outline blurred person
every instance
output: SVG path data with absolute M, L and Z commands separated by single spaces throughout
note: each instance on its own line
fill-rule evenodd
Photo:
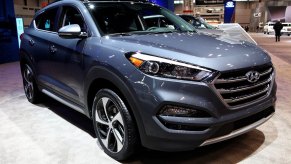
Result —
M 278 20 L 273 27 L 273 28 L 275 32 L 275 34 L 276 42 L 280 42 L 281 31 L 283 27 L 282 22 L 281 24 L 280 20 Z
M 249 31 L 249 27 L 247 26 L 245 26 L 245 31 L 248 32 Z

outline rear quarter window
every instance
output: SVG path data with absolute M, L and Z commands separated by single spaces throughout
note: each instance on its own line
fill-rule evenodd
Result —
M 36 26 L 39 29 L 49 31 L 55 32 L 56 30 L 55 25 L 58 9 L 59 8 L 52 8 L 54 9 L 49 9 L 37 16 L 35 20 Z

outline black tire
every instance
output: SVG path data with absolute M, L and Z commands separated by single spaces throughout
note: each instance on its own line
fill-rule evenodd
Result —
M 42 94 L 39 90 L 36 84 L 34 74 L 31 68 L 28 64 L 25 64 L 22 70 L 23 84 L 25 94 L 29 102 L 35 104 L 40 102 L 42 98 Z
M 123 100 L 113 91 L 109 89 L 100 89 L 95 96 L 93 103 L 92 116 L 94 129 L 99 142 L 105 153 L 116 160 L 120 161 L 127 159 L 132 156 L 135 151 L 139 146 L 138 138 L 138 134 L 136 128 L 136 126 Z

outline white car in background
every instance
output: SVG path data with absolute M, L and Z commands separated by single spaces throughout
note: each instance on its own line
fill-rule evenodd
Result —
M 286 22 L 281 24 L 283 24 L 283 29 L 281 31 L 282 34 L 286 34 L 286 35 L 290 36 L 291 32 L 291 23 L 288 23 Z
M 274 31 L 273 27 L 275 23 L 276 22 L 268 22 L 264 27 L 264 34 L 267 34 L 274 33 Z
M 291 35 L 291 23 L 286 22 L 282 23 L 283 27 L 283 29 L 281 31 L 282 36 L 284 34 L 285 34 L 289 36 Z M 274 31 L 273 27 L 275 23 L 276 22 L 268 22 L 264 27 L 264 34 L 267 34 L 274 33 Z

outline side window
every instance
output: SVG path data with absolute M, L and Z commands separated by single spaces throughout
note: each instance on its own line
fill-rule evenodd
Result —
M 46 11 L 38 16 L 35 20 L 37 28 L 43 30 L 50 31 L 54 31 L 54 32 L 56 31 L 54 27 L 56 19 L 58 8 L 55 8 L 47 10 Z
M 62 21 L 60 25 L 60 28 L 64 26 L 73 24 L 77 24 L 81 27 L 81 31 L 83 32 L 87 32 L 87 27 L 85 23 L 81 13 L 76 9 L 74 7 L 66 6 L 63 9 L 62 17 Z

